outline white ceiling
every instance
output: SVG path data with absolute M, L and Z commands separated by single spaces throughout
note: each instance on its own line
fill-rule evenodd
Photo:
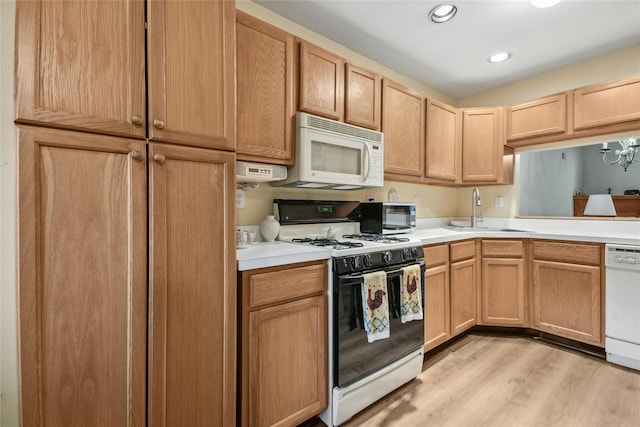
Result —
M 640 46 L 640 0 L 565 0 L 550 8 L 542 9 L 536 8 L 527 0 L 486 1 L 482 0 L 450 0 L 459 9 L 453 20 L 442 24 L 431 23 L 427 15 L 433 7 L 446 1 L 400 0 L 253 0 L 259 4 L 344 46 L 445 94 L 457 99 L 463 98 L 542 73 L 635 46 Z M 514 53 L 510 61 L 492 65 L 487 59 L 491 54 L 505 50 Z

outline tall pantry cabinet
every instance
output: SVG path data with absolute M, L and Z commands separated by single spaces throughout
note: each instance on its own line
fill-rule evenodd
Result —
M 233 191 L 235 170 L 234 1 L 180 2 L 171 1 L 75 2 L 18 1 L 16 19 L 16 118 L 18 138 L 19 327 L 22 425 L 108 426 L 235 425 L 235 260 Z M 145 54 L 148 89 L 145 97 Z M 149 49 L 145 52 L 145 30 Z

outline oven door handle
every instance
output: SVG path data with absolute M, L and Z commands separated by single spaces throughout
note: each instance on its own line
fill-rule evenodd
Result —
M 422 266 L 426 265 L 426 262 L 423 260 L 418 261 L 418 262 L 406 265 L 405 266 L 401 268 L 400 268 L 387 271 L 386 270 L 387 276 L 399 274 L 403 272 L 404 267 L 417 265 Z M 364 274 L 358 274 L 354 275 L 348 275 L 340 276 L 340 279 L 353 280 L 362 280 L 364 276 Z

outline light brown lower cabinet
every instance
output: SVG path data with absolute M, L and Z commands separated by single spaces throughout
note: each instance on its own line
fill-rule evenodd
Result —
M 326 408 L 328 395 L 328 350 L 327 267 L 324 261 L 313 262 L 245 271 L 240 274 L 241 287 L 240 304 L 242 308 L 240 315 L 241 334 L 240 349 L 241 358 L 239 392 L 241 426 L 294 426 L 316 415 Z
M 424 351 L 428 351 L 445 342 L 451 337 L 450 328 L 450 313 L 449 244 L 424 247 L 425 260 L 427 260 L 427 267 L 425 271 L 424 294 L 424 326 L 425 338 Z
M 235 425 L 235 286 L 234 241 L 219 237 L 233 235 L 233 196 L 234 154 L 150 143 L 148 156 L 145 141 L 53 129 L 18 127 L 19 305 L 21 420 L 23 426 L 86 426 Z M 147 202 L 147 166 L 149 170 L 149 206 Z
M 148 426 L 226 426 L 235 424 L 236 364 L 236 290 L 235 241 L 227 236 L 235 235 L 235 211 L 231 197 L 235 189 L 235 154 L 227 152 L 160 144 L 149 144 L 149 305 Z
M 599 346 L 604 346 L 603 325 L 603 306 L 602 253 L 602 244 L 592 244 L 540 241 L 533 241 L 533 328 L 575 340 Z
M 472 240 L 450 244 L 450 257 L 451 261 L 450 278 L 451 332 L 451 336 L 457 335 L 477 324 L 477 262 L 475 253 L 475 242 Z
M 482 323 L 486 325 L 515 326 L 526 326 L 527 321 L 526 308 L 525 266 L 523 240 L 482 240 L 481 294 L 482 316 Z

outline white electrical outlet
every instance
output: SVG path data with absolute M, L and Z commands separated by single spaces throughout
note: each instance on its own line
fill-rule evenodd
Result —
M 245 191 L 238 189 L 236 191 L 236 208 L 245 208 Z
M 496 196 L 495 199 L 494 203 L 494 207 L 498 208 L 502 208 L 504 205 L 503 201 L 503 197 L 501 196 Z

